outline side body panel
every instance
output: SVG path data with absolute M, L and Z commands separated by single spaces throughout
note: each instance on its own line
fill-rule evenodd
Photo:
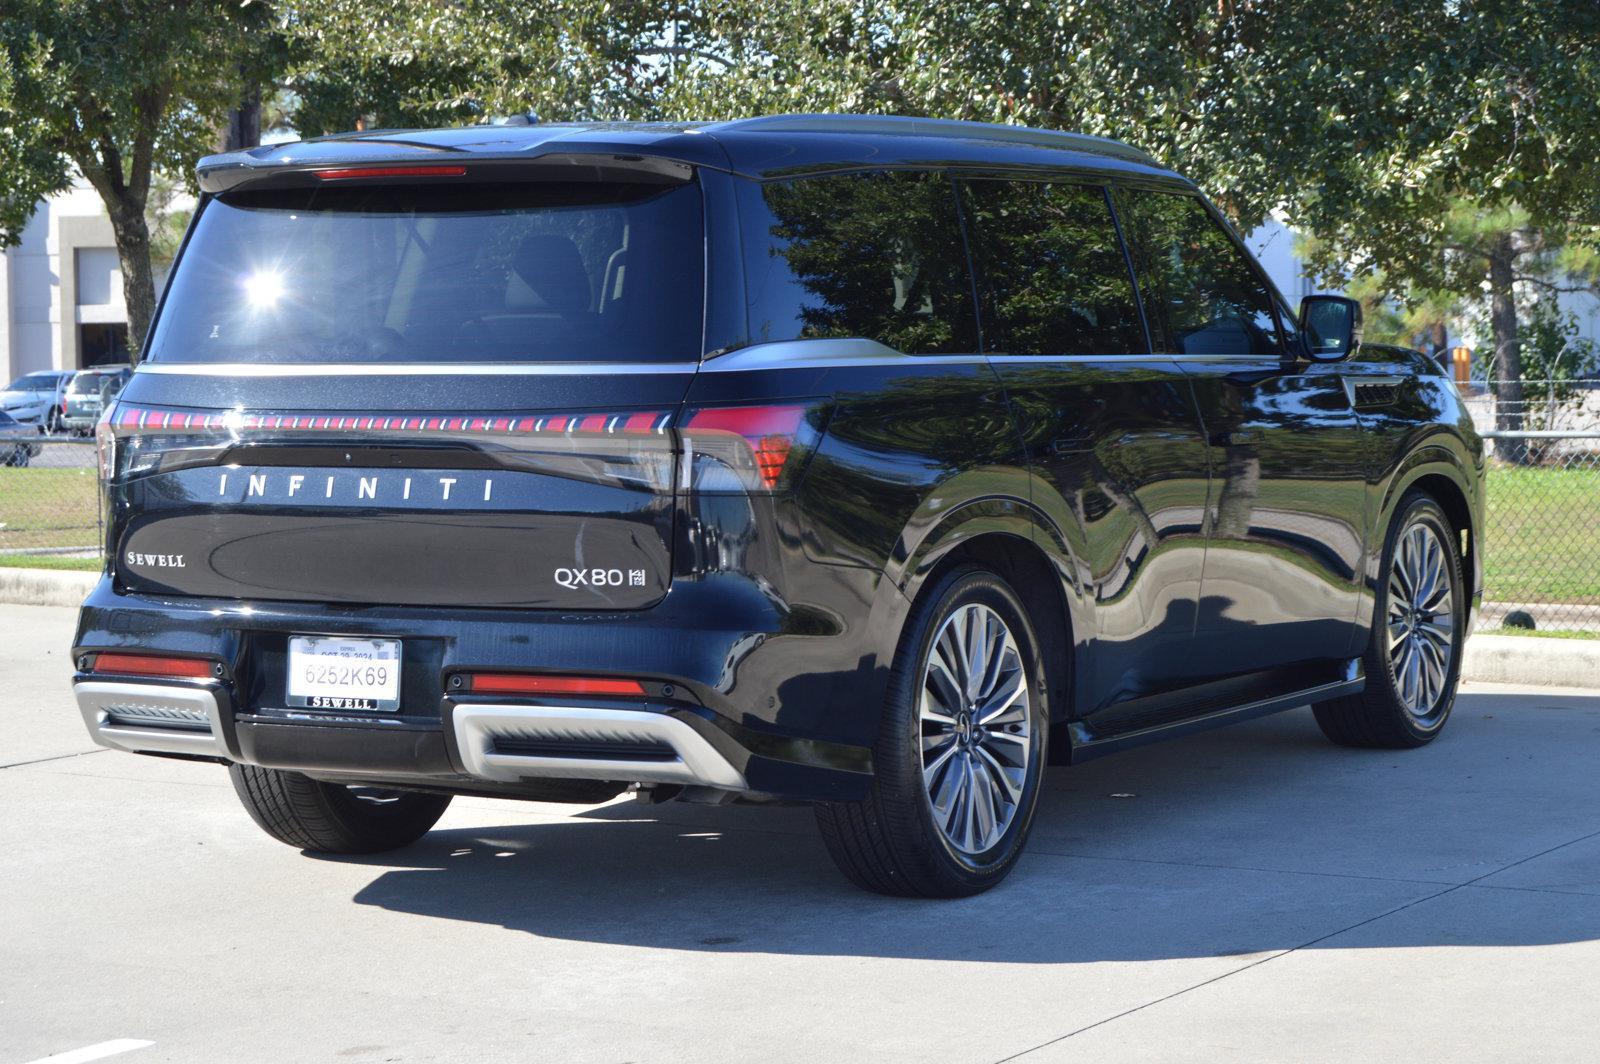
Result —
M 1118 702 L 1174 691 L 1189 683 L 1201 666 L 1190 653 L 1200 595 L 1205 545 L 1202 529 L 1207 487 L 1206 453 L 1189 383 L 1174 362 L 1158 358 L 1064 358 L 1020 356 L 995 360 L 1019 419 L 1034 478 L 1034 504 L 1046 521 L 1045 531 L 1062 539 L 1078 563 L 1076 583 L 1084 589 L 1093 616 L 1088 654 L 1077 669 L 1075 716 L 1095 725 L 1115 727 Z
M 1356 635 L 1357 603 L 1367 548 L 1366 480 L 1373 454 L 1352 410 L 1340 366 L 1270 358 L 1190 356 L 1182 365 L 1193 381 L 1210 448 L 1213 483 L 1206 515 L 1207 545 L 1201 614 L 1193 649 L 1213 679 L 1304 661 L 1347 658 L 1360 653 Z

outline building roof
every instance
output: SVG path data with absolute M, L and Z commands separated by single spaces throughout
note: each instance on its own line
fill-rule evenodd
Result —
M 449 129 L 368 131 L 265 146 L 201 159 L 198 168 L 201 186 L 214 193 L 272 172 L 341 166 L 474 160 L 507 163 L 565 156 L 609 156 L 614 160 L 654 159 L 763 177 L 869 166 L 1043 167 L 1125 172 L 1169 179 L 1178 176 L 1146 153 L 1115 140 L 1018 126 L 895 116 L 796 114 L 713 122 L 663 123 L 531 123 L 523 125 L 484 125 Z

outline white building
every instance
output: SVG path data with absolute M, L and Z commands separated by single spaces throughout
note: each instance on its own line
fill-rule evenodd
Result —
M 97 194 L 83 182 L 42 202 L 24 231 L 21 243 L 0 253 L 0 384 L 32 370 L 65 369 L 127 361 L 127 322 L 119 263 L 111 225 Z

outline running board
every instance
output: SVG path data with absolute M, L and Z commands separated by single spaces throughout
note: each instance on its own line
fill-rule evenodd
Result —
M 1209 730 L 1298 708 L 1305 705 L 1347 695 L 1360 694 L 1366 685 L 1361 659 L 1353 659 L 1346 664 L 1344 678 L 1165 724 L 1097 739 L 1078 721 L 1068 726 L 1073 741 L 1070 762 L 1075 764 L 1134 747 Z

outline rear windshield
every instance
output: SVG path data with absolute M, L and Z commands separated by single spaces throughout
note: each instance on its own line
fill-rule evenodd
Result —
M 122 376 L 117 373 L 90 373 L 86 372 L 75 375 L 67 388 L 68 394 L 83 395 L 95 394 L 120 385 Z
M 166 362 L 350 362 L 695 361 L 701 354 L 704 244 L 698 185 L 526 182 L 492 185 L 335 187 L 231 194 L 206 204 L 179 262 L 151 339 L 149 358 Z

